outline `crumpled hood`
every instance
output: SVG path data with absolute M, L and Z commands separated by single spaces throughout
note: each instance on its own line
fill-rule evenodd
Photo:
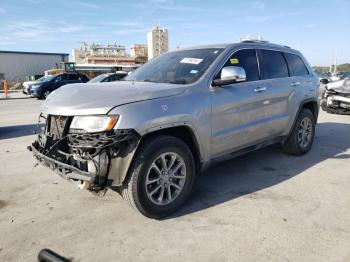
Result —
M 345 79 L 333 82 L 328 83 L 327 85 L 327 89 L 329 90 L 333 90 L 340 93 L 350 93 L 350 78 L 347 78 Z
M 113 108 L 125 104 L 146 100 L 176 95 L 182 93 L 185 89 L 184 85 L 166 84 L 147 82 L 117 81 L 117 82 L 85 84 L 87 83 L 66 85 L 51 93 L 42 105 L 42 112 L 47 114 L 73 116 L 74 115 L 103 114 L 107 113 Z

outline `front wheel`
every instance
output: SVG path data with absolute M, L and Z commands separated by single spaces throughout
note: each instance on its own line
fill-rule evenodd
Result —
M 45 91 L 43 94 L 43 98 L 45 99 L 49 96 L 50 92 L 51 91 Z
M 122 189 L 123 198 L 144 215 L 151 218 L 159 219 L 176 211 L 187 199 L 191 191 L 195 175 L 194 161 L 191 151 L 183 141 L 174 137 L 166 136 L 160 136 L 144 142 L 138 152 L 129 171 L 128 179 Z
M 287 153 L 294 155 L 302 155 L 309 151 L 312 145 L 314 137 L 315 131 L 315 127 L 316 123 L 315 118 L 312 112 L 308 109 L 304 108 L 301 111 L 298 117 L 291 133 L 288 139 L 283 145 L 283 150 Z

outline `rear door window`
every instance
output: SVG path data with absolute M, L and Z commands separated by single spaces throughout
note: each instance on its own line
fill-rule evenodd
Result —
M 108 80 L 110 82 L 116 81 L 117 79 L 116 80 L 116 75 L 111 75 Z
M 291 77 L 292 76 L 304 76 L 309 74 L 309 72 L 306 66 L 301 58 L 297 55 L 289 53 L 284 53 L 285 57 L 287 61 Z
M 228 60 L 225 64 L 224 67 L 229 66 L 237 66 L 241 67 L 245 70 L 246 76 L 246 81 L 254 81 L 259 80 L 259 72 L 257 60 L 256 51 L 253 49 L 243 49 L 234 53 Z
M 262 71 L 265 79 L 270 79 L 288 77 L 289 75 L 288 68 L 284 57 L 282 53 L 282 52 L 270 50 L 260 50 L 259 55 L 259 60 L 261 68 Z
M 68 80 L 71 81 L 75 81 L 79 80 L 79 76 L 76 74 L 69 74 L 68 76 Z
M 116 75 L 115 76 L 115 81 L 121 80 L 123 78 L 128 74 L 118 74 Z
M 64 74 L 57 76 L 56 81 L 57 82 L 62 82 L 67 80 L 66 75 Z

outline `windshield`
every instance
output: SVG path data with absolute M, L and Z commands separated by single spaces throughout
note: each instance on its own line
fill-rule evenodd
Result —
M 87 82 L 90 83 L 97 83 L 101 82 L 107 77 L 109 76 L 105 74 L 101 74 L 103 75 L 100 75 L 94 78 Z
M 50 81 L 58 75 L 46 75 L 48 76 L 44 76 L 36 80 L 35 82 L 46 82 Z
M 125 78 L 126 81 L 137 81 L 161 83 L 184 84 L 189 84 L 198 80 L 204 73 L 216 58 L 223 50 L 219 48 L 206 48 L 208 49 L 185 50 L 166 53 L 150 61 Z

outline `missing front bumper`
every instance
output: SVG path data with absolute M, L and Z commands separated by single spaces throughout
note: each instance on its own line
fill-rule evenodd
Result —
M 76 182 L 88 184 L 87 188 L 94 191 L 99 191 L 110 185 L 120 182 L 125 177 L 128 167 L 125 163 L 130 160 L 130 156 L 129 152 L 133 152 L 140 138 L 140 136 L 133 130 L 114 130 L 110 132 L 100 133 L 64 133 L 65 125 L 62 125 L 62 130 L 54 129 L 57 133 L 49 132 L 46 134 L 39 134 L 37 140 L 28 148 L 33 154 L 40 164 L 49 168 L 64 178 Z M 111 176 L 108 172 L 112 172 Z M 58 135 L 63 133 L 63 136 Z M 118 168 L 115 167 L 118 163 Z
M 32 152 L 34 156 L 38 161 L 39 162 L 45 166 L 48 167 L 57 173 L 62 177 L 66 179 L 72 179 L 86 181 L 90 182 L 92 178 L 90 173 L 86 171 L 81 170 L 78 168 L 74 166 L 66 164 L 54 159 L 44 155 L 37 150 L 33 144 L 32 146 L 28 146 L 28 150 Z

